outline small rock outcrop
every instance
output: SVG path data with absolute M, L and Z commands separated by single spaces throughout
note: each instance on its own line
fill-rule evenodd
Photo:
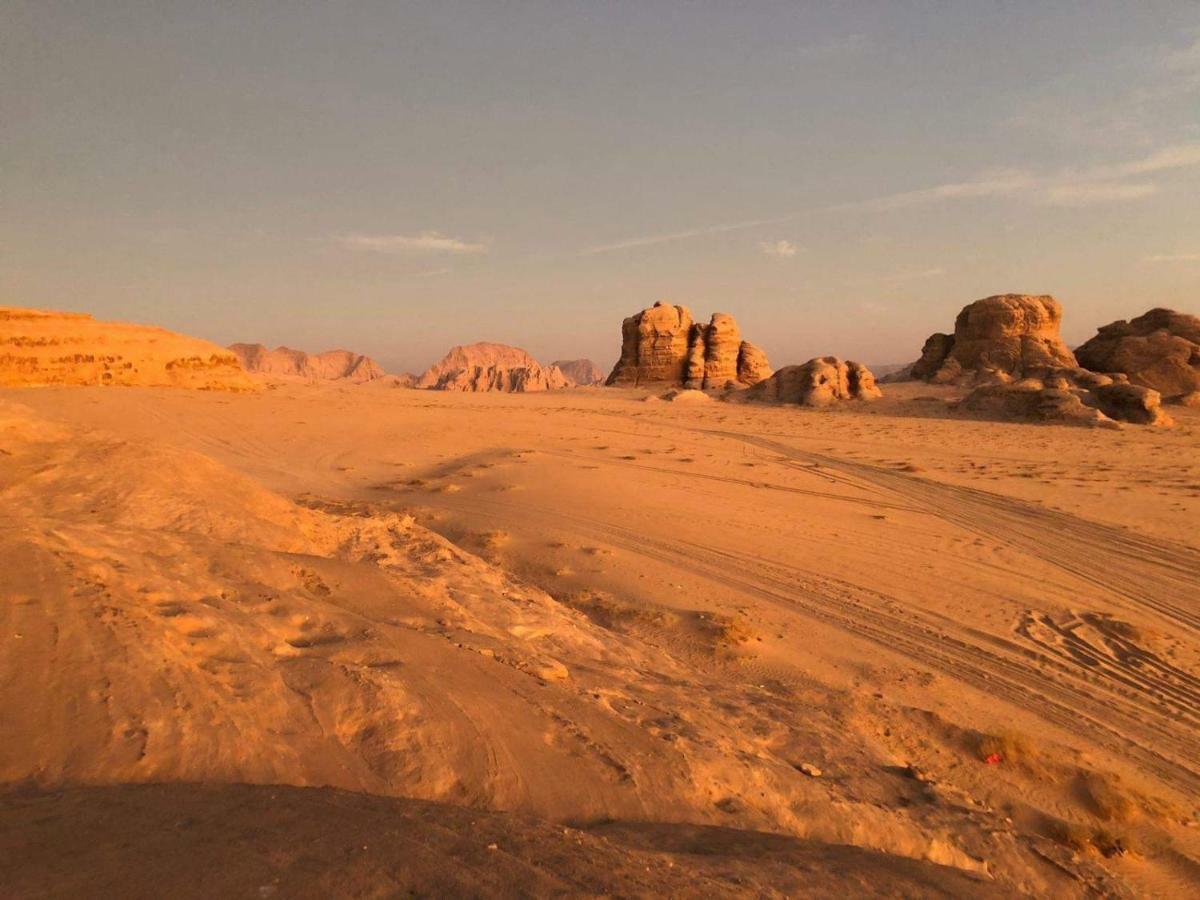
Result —
M 707 324 L 694 322 L 688 307 L 659 303 L 623 321 L 621 357 L 606 381 L 609 386 L 636 386 L 642 384 L 675 384 L 694 389 L 712 390 L 745 387 L 759 382 L 771 374 L 770 365 L 763 351 L 742 339 L 736 321 L 728 314 L 714 313 Z
M 603 383 L 605 377 L 603 372 L 596 363 L 589 359 L 576 359 L 572 360 L 557 360 L 550 364 L 558 368 L 569 381 L 578 386 L 589 386 Z
M 1005 294 L 985 298 L 965 306 L 957 316 L 953 335 L 935 333 L 925 342 L 921 358 L 913 367 L 911 377 L 936 383 L 960 383 L 965 381 L 1003 383 L 1019 380 L 1029 371 L 1051 367 L 1077 367 L 1075 356 L 1061 339 L 1060 328 L 1063 314 L 1061 305 L 1051 296 Z
M 770 377 L 748 389 L 744 395 L 747 400 L 796 404 L 814 407 L 825 407 L 843 401 L 876 399 L 882 395 L 870 370 L 864 365 L 830 356 L 812 359 L 802 365 L 786 366 L 773 373 Z
M 256 386 L 243 369 L 236 355 L 210 342 L 148 326 L 99 321 L 86 314 L 55 312 L 0 306 L 0 386 L 88 385 L 169 386 L 207 390 L 253 391 Z
M 272 351 L 262 344 L 236 343 L 227 348 L 238 357 L 246 371 L 255 375 L 286 380 L 321 381 L 332 380 L 362 383 L 383 378 L 387 373 L 369 357 L 344 350 L 333 350 L 317 354 L 313 354 L 281 346 Z
M 1132 384 L 1154 389 L 1168 400 L 1180 400 L 1200 390 L 1200 317 L 1156 307 L 1129 321 L 1120 320 L 1099 328 L 1097 334 L 1078 348 L 1075 353 L 1080 365 L 1096 372 L 1125 374 Z
M 418 378 L 415 386 L 422 389 L 467 392 L 535 392 L 559 389 L 571 386 L 571 382 L 555 365 L 543 366 L 525 351 L 518 348 L 500 344 L 482 342 L 453 348 L 442 359 L 429 368 Z

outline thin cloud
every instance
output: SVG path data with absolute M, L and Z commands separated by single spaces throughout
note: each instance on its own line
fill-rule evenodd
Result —
M 1122 163 L 1096 166 L 1083 170 L 1079 177 L 1085 180 L 1114 179 L 1143 175 L 1172 170 L 1200 166 L 1200 143 L 1187 143 L 1166 146 L 1144 157 Z
M 787 216 L 728 223 L 668 233 L 633 238 L 612 243 L 595 246 L 581 250 L 578 255 L 583 256 L 593 255 L 683 240 L 695 237 L 738 231 L 786 221 L 799 214 L 793 214 Z
M 896 273 L 884 279 L 886 281 L 896 283 L 918 280 L 922 280 L 942 277 L 946 275 L 946 270 L 942 267 L 932 267 L 927 269 L 912 271 L 905 271 Z
M 437 277 L 450 274 L 453 270 L 449 268 L 437 268 L 435 269 L 431 269 L 419 271 L 413 273 L 414 277 Z
M 1116 163 L 1103 164 L 1051 174 L 1039 175 L 1023 170 L 1005 170 L 983 174 L 976 179 L 951 183 L 840 205 L 833 209 L 883 211 L 961 199 L 1015 196 L 1033 197 L 1041 202 L 1059 205 L 1083 205 L 1141 199 L 1157 192 L 1157 185 L 1147 182 L 1128 182 L 1129 178 L 1177 170 L 1200 167 L 1200 143 L 1185 143 L 1166 146 L 1144 156 Z
M 390 254 L 433 253 L 468 254 L 481 254 L 487 252 L 488 246 L 484 243 L 474 243 L 447 236 L 435 231 L 427 231 L 414 235 L 388 234 L 353 234 L 341 236 L 337 241 L 344 247 L 351 250 Z
M 1140 200 L 1158 192 L 1157 184 L 1145 181 L 1128 181 L 1132 177 L 1200 167 L 1200 142 L 1169 145 L 1136 159 L 1041 175 L 1021 169 L 1004 169 L 981 173 L 977 178 L 791 213 L 771 218 L 749 220 L 639 237 L 581 249 L 577 255 L 587 256 L 784 223 L 814 212 L 880 212 L 961 200 L 1009 197 L 1053 205 L 1078 206 Z M 759 245 L 767 253 L 768 242 Z
M 1083 183 L 1058 185 L 1048 188 L 1041 200 L 1046 204 L 1058 206 L 1083 206 L 1140 199 L 1157 193 L 1157 186 L 1151 183 L 1117 183 Z
M 1176 253 L 1174 254 L 1156 254 L 1143 257 L 1143 261 L 1151 263 L 1200 262 L 1200 253 Z
M 765 255 L 782 258 L 790 258 L 797 255 L 800 248 L 788 240 L 779 240 L 777 241 L 760 242 L 760 249 Z

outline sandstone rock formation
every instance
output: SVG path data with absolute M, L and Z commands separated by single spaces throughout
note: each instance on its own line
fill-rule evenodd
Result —
M 1053 368 L 1042 371 L 1038 377 L 1027 377 L 1016 382 L 987 384 L 976 387 L 960 404 L 965 409 L 1003 420 L 1020 420 L 1114 427 L 1120 422 L 1168 427 L 1174 423 L 1161 408 L 1161 396 L 1154 390 L 1080 369 Z
M 1101 327 L 1096 335 L 1077 349 L 1076 354 L 1080 365 L 1097 372 L 1125 374 L 1132 384 L 1154 389 L 1167 399 L 1178 400 L 1200 390 L 1200 317 L 1179 313 L 1169 309 L 1155 308 L 1129 321 L 1120 320 Z
M 808 406 L 821 407 L 848 400 L 873 400 L 883 395 L 869 369 L 862 364 L 833 357 L 822 357 L 810 360 L 802 365 L 783 367 L 765 380 L 751 387 L 745 394 L 746 399 L 782 403 L 793 403 Z
M 603 372 L 596 363 L 589 359 L 576 359 L 572 360 L 557 360 L 550 364 L 558 368 L 569 381 L 578 386 L 589 386 L 603 383 L 605 377 Z
M 469 345 L 454 347 L 437 363 L 424 372 L 416 382 L 416 387 L 424 389 L 469 392 L 499 391 L 504 392 L 530 392 L 552 390 L 568 387 L 572 384 L 555 365 L 544 367 L 524 350 L 501 344 L 481 342 Z
M 966 380 L 978 382 L 1006 382 L 1022 378 L 1027 371 L 1050 367 L 1075 367 L 1077 363 L 1074 355 L 1061 339 L 1062 307 L 1052 296 L 1006 294 L 989 297 L 967 305 L 957 316 L 953 335 L 935 333 L 925 342 L 921 359 L 913 366 L 912 377 L 937 383 L 954 383 Z
M 386 373 L 378 364 L 368 357 L 345 350 L 335 350 L 314 354 L 281 346 L 272 351 L 260 344 L 234 343 L 228 349 L 236 354 L 247 372 L 271 378 L 312 381 L 337 380 L 360 383 L 382 378 Z
M 253 390 L 255 385 L 242 368 L 235 354 L 214 344 L 154 327 L 98 321 L 86 314 L 52 312 L 0 306 L 0 386 L 85 385 L 123 385 L 172 386 L 210 390 Z
M 615 386 L 633 386 L 657 383 L 685 385 L 690 388 L 711 390 L 744 387 L 757 383 L 772 373 L 765 353 L 748 342 L 741 340 L 740 331 L 733 317 L 723 313 L 714 313 L 708 324 L 695 323 L 687 307 L 660 303 L 623 321 L 621 356 L 606 383 Z

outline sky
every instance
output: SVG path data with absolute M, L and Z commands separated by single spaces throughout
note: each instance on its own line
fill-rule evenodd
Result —
M 422 370 L 452 345 L 482 340 L 517 344 L 544 361 L 588 356 L 607 368 L 619 356 L 621 319 L 659 300 L 687 305 L 698 319 L 728 311 L 778 367 L 829 353 L 871 363 L 906 362 L 969 301 L 1000 292 L 1053 293 L 1065 305 L 1064 338 L 1075 345 L 1104 323 L 1160 305 L 1200 314 L 1200 4 L 1194 0 L 783 2 L 680 0 L 481 0 L 477 2 L 229 2 L 0 0 L 0 305 L 35 306 L 153 324 L 205 338 L 368 353 L 393 371 Z

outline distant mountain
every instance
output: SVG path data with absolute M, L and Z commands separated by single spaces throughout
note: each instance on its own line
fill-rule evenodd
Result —
M 598 365 L 589 359 L 557 360 L 550 365 L 557 367 L 573 384 L 581 386 L 588 386 L 602 383 L 605 378 L 605 374 Z
M 371 358 L 345 350 L 334 350 L 313 354 L 281 346 L 272 351 L 261 344 L 235 343 L 228 348 L 238 357 L 246 371 L 260 376 L 294 380 L 317 381 L 345 381 L 361 383 L 383 378 L 387 373 Z
M 556 365 L 543 366 L 525 351 L 508 345 L 482 342 L 453 348 L 445 356 L 422 374 L 415 387 L 433 390 L 470 392 L 534 392 L 566 388 L 572 384 Z

